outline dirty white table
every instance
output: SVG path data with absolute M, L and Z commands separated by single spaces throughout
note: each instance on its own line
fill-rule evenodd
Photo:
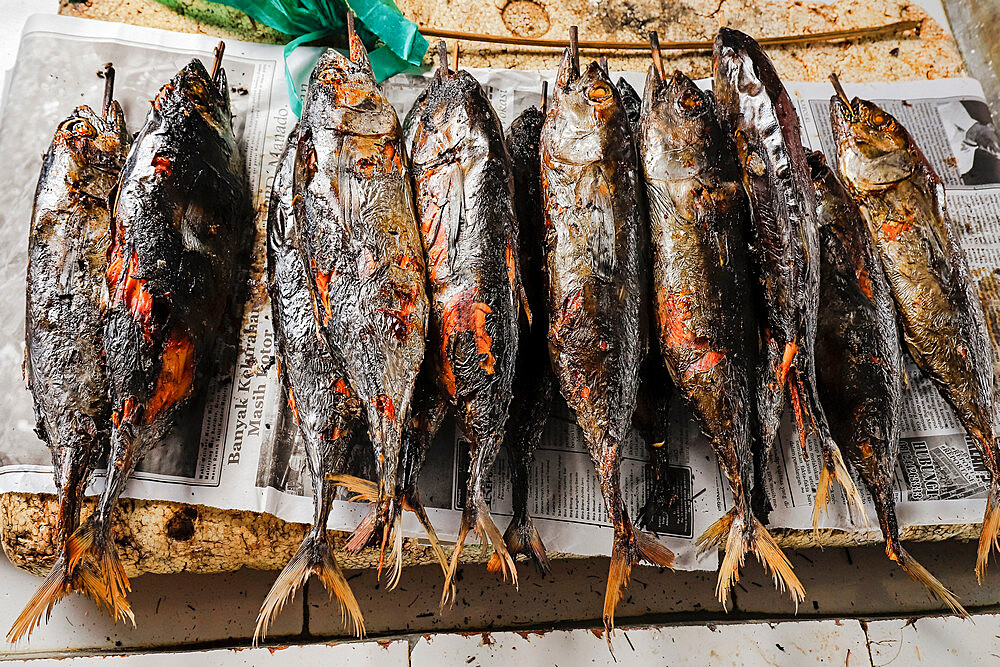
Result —
M 384 593 L 371 571 L 348 573 L 366 618 L 370 642 L 344 641 L 337 608 L 316 585 L 294 600 L 273 626 L 267 649 L 233 649 L 248 646 L 257 610 L 276 573 L 247 571 L 218 575 L 148 575 L 135 579 L 131 598 L 138 628 L 114 624 L 85 600 L 74 598 L 58 604 L 49 623 L 34 634 L 30 643 L 0 647 L 0 659 L 52 658 L 102 653 L 129 657 L 73 658 L 72 664 L 112 666 L 127 658 L 137 665 L 174 665 L 181 650 L 198 664 L 253 665 L 269 660 L 293 664 L 317 662 L 435 667 L 521 663 L 533 665 L 615 665 L 599 629 L 607 559 L 553 562 L 553 575 L 546 581 L 525 566 L 518 592 L 475 565 L 460 571 L 458 604 L 442 613 L 437 609 L 442 575 L 436 566 L 407 569 L 398 591 Z M 757 564 L 749 561 L 728 613 L 714 600 L 715 573 L 673 573 L 637 566 L 626 598 L 619 607 L 615 650 L 618 661 L 646 665 L 834 665 L 994 664 L 1000 660 L 1000 563 L 981 587 L 972 572 L 976 552 L 973 543 L 911 544 L 911 552 L 956 593 L 974 616 L 974 623 L 940 616 L 940 606 L 885 557 L 881 547 L 790 551 L 808 596 L 798 610 L 776 590 Z M 22 23 L 29 13 L 58 10 L 58 0 L 0 0 L 0 70 L 12 66 Z M 39 581 L 0 558 L 0 629 L 8 628 Z M 919 1 L 941 24 L 947 24 L 940 0 Z M 37 660 L 31 665 L 66 665 L 66 661 Z

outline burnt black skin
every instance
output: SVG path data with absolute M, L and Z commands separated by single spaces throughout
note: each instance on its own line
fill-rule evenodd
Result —
M 310 288 L 310 282 L 292 206 L 292 182 L 298 127 L 290 133 L 276 173 L 269 200 L 267 227 L 267 277 L 280 378 L 294 419 L 303 437 L 312 481 L 314 515 L 311 529 L 266 598 L 259 617 L 255 639 L 263 634 L 286 600 L 314 571 L 332 595 L 336 595 L 356 634 L 363 632 L 363 622 L 357 604 L 337 564 L 326 528 L 337 486 L 329 477 L 344 472 L 356 435 L 363 430 L 363 406 L 350 386 L 341 366 L 320 336 Z
M 409 141 L 416 207 L 427 261 L 428 290 L 432 307 L 428 339 L 428 362 L 470 445 L 470 471 L 458 548 L 451 559 L 453 571 L 465 532 L 474 527 L 481 537 L 488 537 L 503 560 L 503 569 L 517 582 L 513 563 L 489 515 L 482 486 L 502 443 L 508 416 L 517 351 L 520 284 L 516 219 L 514 213 L 511 162 L 499 120 L 479 83 L 465 71 L 453 72 L 443 65 L 437 69 L 426 92 L 407 119 L 405 132 Z
M 861 208 L 891 287 L 906 346 L 912 358 L 948 401 L 980 451 L 991 478 L 976 568 L 978 578 L 985 576 L 989 552 L 995 546 L 1000 525 L 1000 447 L 997 440 L 996 391 L 991 340 L 978 293 L 952 220 L 948 216 L 942 183 L 905 127 L 874 103 L 857 98 L 849 101 L 835 95 L 831 100 L 831 123 L 837 146 L 837 166 L 844 183 Z
M 302 117 L 293 183 L 296 212 L 321 329 L 332 354 L 343 363 L 343 369 L 365 408 L 378 474 L 378 488 L 374 516 L 356 531 L 352 548 L 359 548 L 380 537 L 383 547 L 398 522 L 400 512 L 397 481 L 402 432 L 409 413 L 414 386 L 424 355 L 428 305 L 425 287 L 423 254 L 413 210 L 406 155 L 399 120 L 377 84 L 361 39 L 353 35 L 349 59 L 330 49 L 321 57 L 313 71 Z
M 110 214 L 107 201 L 116 183 L 128 150 L 129 138 L 120 106 L 115 101 L 104 119 L 85 106 L 79 107 L 60 124 L 43 160 L 35 195 L 28 245 L 25 334 L 25 376 L 34 400 L 36 432 L 52 451 L 59 511 L 56 550 L 61 554 L 69 537 L 77 527 L 84 490 L 99 459 L 107 452 L 110 434 L 110 398 L 104 359 L 102 294 L 107 253 L 110 241 Z
M 644 527 L 651 530 L 654 517 L 658 511 L 665 511 L 672 501 L 673 493 L 660 473 L 669 465 L 669 454 L 666 442 L 669 426 L 669 415 L 672 390 L 672 381 L 660 353 L 654 318 L 649 318 L 650 330 L 648 339 L 649 349 L 641 367 L 633 422 L 648 446 L 653 477 L 653 488 L 638 517 Z M 621 100 L 621 104 L 634 138 L 638 140 L 640 130 L 639 125 L 643 102 L 636 90 L 621 76 L 617 84 Z M 651 248 L 646 249 L 647 261 L 652 266 Z M 649 294 L 653 294 L 652 283 L 649 284 Z M 652 272 L 648 274 L 652 280 Z
M 253 227 L 251 206 L 243 158 L 233 135 L 227 83 L 224 70 L 213 83 L 201 62 L 194 60 L 161 89 L 127 159 L 113 204 L 113 240 L 107 274 L 110 303 L 103 332 L 111 387 L 113 434 L 107 486 L 92 517 L 72 539 L 78 542 L 79 558 L 90 556 L 90 539 L 108 585 L 109 607 L 116 618 L 131 616 L 123 597 L 129 586 L 110 541 L 111 511 L 136 465 L 170 427 L 179 411 L 204 390 L 217 368 L 220 335 L 230 335 L 227 316 L 242 309 L 235 303 L 243 292 Z
M 564 398 L 576 414 L 598 474 L 608 514 L 615 530 L 604 612 L 605 627 L 613 629 L 614 609 L 628 580 L 632 564 L 644 558 L 665 566 L 673 563 L 670 551 L 633 527 L 620 491 L 621 444 L 629 433 L 636 404 L 639 370 L 646 351 L 646 314 L 647 282 L 640 178 L 632 134 L 617 91 L 603 68 L 592 62 L 581 75 L 569 49 L 565 51 L 541 136 L 542 192 L 546 218 L 546 252 L 549 282 L 549 349 Z
M 824 454 L 816 505 L 817 512 L 825 507 L 830 480 L 837 479 L 863 514 L 863 507 L 831 435 L 815 385 L 814 345 L 819 297 L 819 242 L 814 191 L 801 139 L 797 113 L 770 60 L 754 40 L 741 32 L 721 27 L 715 42 L 714 89 L 721 124 L 735 146 L 752 212 L 751 256 L 758 283 L 758 297 L 764 305 L 761 321 L 763 352 L 757 395 L 758 411 L 764 453 L 774 445 L 786 396 L 792 406 L 799 438 L 803 448 L 811 434 L 816 436 Z M 763 452 L 757 459 L 761 465 L 768 459 Z
M 556 389 L 556 379 L 549 359 L 547 335 L 547 300 L 548 286 L 544 250 L 544 214 L 541 202 L 539 141 L 545 113 L 533 105 L 522 112 L 512 123 L 507 136 L 513 170 L 518 234 L 519 263 L 523 285 L 531 315 L 530 323 L 526 313 L 519 318 L 519 341 L 509 418 L 504 443 L 510 456 L 513 511 L 514 516 L 505 533 L 505 541 L 511 553 L 522 553 L 531 558 L 542 575 L 547 575 L 550 569 L 543 545 L 534 528 L 528 513 L 528 498 L 530 471 L 550 413 Z
M 872 496 L 890 560 L 898 563 L 911 577 L 925 586 L 960 616 L 966 611 L 946 588 L 906 552 L 900 543 L 893 490 L 893 478 L 899 451 L 899 418 L 903 387 L 904 367 L 892 290 L 861 211 L 839 179 L 827 165 L 823 155 L 815 151 L 807 156 L 816 190 L 821 247 L 821 303 L 818 333 L 815 348 L 820 392 L 834 437 L 845 449 Z
M 314 531 L 324 534 L 336 487 L 325 480 L 326 476 L 343 472 L 354 432 L 363 426 L 363 406 L 349 384 L 341 366 L 333 357 L 319 335 L 307 271 L 291 203 L 292 172 L 298 135 L 293 129 L 281 159 L 269 202 L 267 240 L 268 285 L 280 374 L 294 418 L 303 436 L 313 481 L 314 509 Z
M 808 157 L 813 179 L 816 185 L 821 246 L 821 303 L 818 334 L 815 347 L 820 391 L 833 435 L 855 465 L 873 498 L 888 548 L 898 553 L 898 534 L 892 490 L 892 480 L 899 450 L 899 414 L 902 400 L 903 366 L 894 305 L 888 282 L 858 207 L 827 165 L 822 154 L 813 152 Z

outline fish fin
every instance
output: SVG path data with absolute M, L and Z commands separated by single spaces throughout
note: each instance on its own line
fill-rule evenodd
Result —
M 92 516 L 72 534 L 66 544 L 66 556 L 71 570 L 76 571 L 79 567 L 82 576 L 87 578 L 86 589 L 94 592 L 99 606 L 104 606 L 115 622 L 126 621 L 135 626 L 134 615 L 126 599 L 127 593 L 131 591 L 129 580 L 125 572 L 114 544 L 109 535 L 109 526 Z
M 368 512 L 348 539 L 344 546 L 345 550 L 351 553 L 357 553 L 367 547 L 371 542 L 377 527 L 377 506 L 372 504 Z
M 969 615 L 956 596 L 897 543 L 898 553 L 890 553 L 887 547 L 889 558 L 897 562 L 900 566 L 911 578 L 924 586 L 934 595 L 947 605 L 955 615 L 967 619 Z
M 348 499 L 352 502 L 376 502 L 378 498 L 378 486 L 376 482 L 345 474 L 338 474 L 334 475 L 327 475 L 326 479 L 330 481 L 336 486 L 344 488 L 350 493 L 356 494 Z
M 654 538 L 626 523 L 625 530 L 616 528 L 611 557 L 603 613 L 603 619 L 606 632 L 606 637 L 610 650 L 614 627 L 614 616 L 616 607 L 629 583 L 631 569 L 634 564 L 643 560 L 662 567 L 673 567 L 674 557 L 673 552 Z
M 359 638 L 365 635 L 364 621 L 360 608 L 332 551 L 326 532 L 313 530 L 309 533 L 284 569 L 280 572 L 260 609 L 253 639 L 254 646 L 266 635 L 269 626 L 279 614 L 285 604 L 293 598 L 298 590 L 312 575 L 316 575 L 328 592 L 337 598 L 341 611 L 343 623 Z
M 452 554 L 450 563 L 445 575 L 444 588 L 440 604 L 441 609 L 450 604 L 454 604 L 456 597 L 455 577 L 461 552 L 471 527 L 471 519 L 467 512 L 463 512 L 458 535 L 456 541 Z
M 991 482 L 991 488 L 988 498 L 978 548 L 976 568 L 977 579 L 980 585 L 985 577 L 990 553 L 993 548 L 1000 550 L 1000 542 L 998 542 L 998 531 L 1000 531 L 1000 481 L 995 476 Z
M 69 569 L 65 556 L 61 554 L 24 609 L 15 621 L 7 635 L 8 642 L 15 643 L 23 638 L 27 639 L 35 627 L 40 626 L 44 615 L 46 621 L 51 617 L 51 613 L 56 603 L 71 592 L 78 591 L 100 604 L 102 603 L 104 589 L 102 583 L 88 563 L 80 563 L 75 570 Z
M 390 558 L 391 568 L 386 586 L 387 590 L 394 590 L 401 580 L 403 547 L 402 542 L 402 515 L 398 508 L 398 504 L 394 504 L 395 509 L 390 520 L 384 524 L 382 550 L 384 554 L 387 542 L 390 546 Z M 381 577 L 381 556 L 379 574 Z
M 517 555 L 523 555 L 533 561 L 539 572 L 543 577 L 547 577 L 552 571 L 546 553 L 545 547 L 535 526 L 530 516 L 524 515 L 512 519 L 505 532 L 503 538 L 509 552 L 515 559 Z M 503 563 L 499 554 L 495 551 L 487 565 L 488 572 L 497 572 L 502 569 Z
M 794 573 L 791 563 L 765 527 L 755 517 L 751 517 L 753 528 L 753 537 L 750 547 L 764 567 L 772 576 L 776 588 L 783 592 L 787 591 L 795 603 L 797 612 L 799 603 L 803 601 L 805 596 L 804 587 Z
M 859 492 L 845 465 L 840 449 L 832 440 L 828 439 L 823 453 L 824 459 L 820 472 L 813 512 L 813 531 L 818 533 L 820 513 L 827 513 L 830 492 L 835 481 L 841 485 L 848 501 L 849 507 L 858 513 L 863 524 L 868 527 L 869 523 L 863 501 Z
M 405 495 L 403 499 L 403 505 L 404 509 L 412 511 L 425 531 L 433 553 L 438 561 L 444 574 L 447 575 L 448 571 L 448 560 L 443 548 L 430 521 L 425 508 L 418 494 L 415 490 Z

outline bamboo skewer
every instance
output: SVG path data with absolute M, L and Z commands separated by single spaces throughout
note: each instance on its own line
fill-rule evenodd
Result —
M 919 28 L 922 21 L 906 20 L 877 26 L 812 33 L 761 38 L 756 41 L 764 46 L 775 46 L 829 42 L 896 34 Z M 461 40 L 475 42 L 536 47 L 565 48 L 570 45 L 567 41 L 556 39 L 540 39 L 466 32 L 423 27 L 419 31 L 426 37 Z M 617 50 L 633 50 L 644 51 L 650 48 L 649 42 L 586 40 L 578 40 L 578 49 Z M 661 42 L 660 49 L 670 51 L 712 51 L 714 41 L 708 40 Z

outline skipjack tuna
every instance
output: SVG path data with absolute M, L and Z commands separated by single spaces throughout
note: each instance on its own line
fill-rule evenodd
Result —
M 293 417 L 303 437 L 312 484 L 314 508 L 313 524 L 296 553 L 276 579 L 260 610 L 254 640 L 266 633 L 268 626 L 284 605 L 314 573 L 330 593 L 337 598 L 347 625 L 359 637 L 365 632 L 359 606 L 336 560 L 326 528 L 336 489 L 329 476 L 343 472 L 354 433 L 361 425 L 363 409 L 359 399 L 346 380 L 339 363 L 333 359 L 325 342 L 319 338 L 305 261 L 299 247 L 298 232 L 292 208 L 292 177 L 298 133 L 295 127 L 288 138 L 271 191 L 267 222 L 267 275 L 279 371 Z
M 805 594 L 788 560 L 750 508 L 754 480 L 752 444 L 758 437 L 753 400 L 758 363 L 757 322 L 749 280 L 747 242 L 749 210 L 739 168 L 717 119 L 711 97 L 678 71 L 668 80 L 663 76 L 658 48 L 653 48 L 654 64 L 647 78 L 638 141 L 649 204 L 655 310 L 660 349 L 674 384 L 711 442 L 733 493 L 733 507 L 697 540 L 702 551 L 724 544 L 725 554 L 720 567 L 716 595 L 725 605 L 747 553 L 751 552 L 773 573 L 776 583 L 799 603 Z
M 751 259 L 757 275 L 764 311 L 762 318 L 763 354 L 757 392 L 762 445 L 757 464 L 763 467 L 775 441 L 786 394 L 790 400 L 803 453 L 810 433 L 818 437 L 823 457 L 814 508 L 814 526 L 818 525 L 820 511 L 825 510 L 833 479 L 841 484 L 849 501 L 864 518 L 864 507 L 855 485 L 845 467 L 840 450 L 831 436 L 815 384 L 814 346 L 819 295 L 819 245 L 814 192 L 802 144 L 797 113 L 770 60 L 755 40 L 736 30 L 721 27 L 714 45 L 714 88 L 721 124 L 734 141 L 752 211 Z
M 955 230 L 945 210 L 942 183 L 906 129 L 895 119 L 874 103 L 856 98 L 851 102 L 841 88 L 831 99 L 832 124 L 838 152 L 837 167 L 845 183 L 862 210 L 891 287 L 909 353 L 920 368 L 930 378 L 953 408 L 981 452 L 991 479 L 975 570 L 980 580 L 985 576 L 991 545 L 996 546 L 1000 524 L 1000 463 L 998 453 L 993 357 L 982 307 Z
M 504 542 L 513 557 L 522 554 L 532 560 L 543 576 L 551 572 L 544 545 L 528 513 L 528 499 L 532 465 L 550 413 L 556 389 L 556 379 L 548 356 L 546 300 L 548 291 L 544 252 L 544 215 L 541 202 L 539 141 L 544 117 L 546 90 L 543 83 L 542 109 L 532 106 L 526 109 L 512 122 L 507 136 L 515 186 L 515 209 L 517 218 L 519 266 L 528 304 L 519 321 L 519 340 L 510 413 L 504 443 L 510 458 L 513 517 L 504 534 Z M 495 552 L 488 565 L 489 570 L 498 570 L 501 565 L 500 556 Z
M 902 354 L 890 287 L 859 209 L 819 152 L 812 152 L 807 156 L 816 190 L 821 249 L 821 299 L 816 346 L 819 388 L 833 435 L 845 449 L 872 496 L 886 544 L 886 555 L 958 613 L 966 613 L 952 594 L 900 545 L 893 492 L 893 479 L 899 451 L 899 415 L 901 406 L 903 375 Z
M 673 563 L 673 552 L 632 526 L 620 490 L 621 447 L 630 432 L 648 324 L 644 314 L 647 280 L 644 268 L 643 219 L 639 195 L 640 183 L 633 140 L 616 90 L 603 68 L 594 61 L 580 74 L 573 29 L 570 48 L 564 53 L 541 135 L 541 181 L 546 220 L 546 251 L 549 282 L 549 343 L 562 394 L 575 412 L 596 467 L 614 535 L 603 616 L 610 644 L 615 608 L 627 585 L 632 565 L 641 559 L 666 567 Z
M 410 144 L 417 213 L 427 261 L 427 277 L 432 306 L 428 360 L 464 434 L 469 441 L 470 465 L 462 518 L 446 581 L 442 604 L 449 599 L 463 544 L 470 529 L 492 544 L 504 576 L 517 585 L 515 563 L 489 513 L 483 485 L 504 438 L 518 346 L 518 324 L 520 284 L 511 163 L 499 120 L 479 83 L 467 72 L 448 69 L 447 50 L 441 43 L 440 62 L 427 91 L 408 117 L 406 131 Z
M 387 545 L 392 544 L 395 559 L 390 581 L 398 582 L 402 560 L 401 509 L 397 482 L 402 433 L 409 411 L 416 379 L 424 354 L 428 307 L 424 284 L 424 264 L 413 208 L 400 122 L 377 82 L 359 35 L 350 29 L 350 59 L 331 49 L 322 55 L 313 70 L 302 115 L 293 179 L 293 203 L 320 328 L 333 356 L 341 360 L 350 385 L 364 405 L 378 473 L 377 500 L 346 546 L 356 551 L 375 541 L 381 541 L 380 573 Z M 339 479 L 342 484 L 368 495 L 350 479 Z
M 252 213 L 244 162 L 233 132 L 227 80 L 221 65 L 222 47 L 220 43 L 211 76 L 198 59 L 185 66 L 155 97 L 145 125 L 134 141 L 112 201 L 113 234 L 107 269 L 107 287 L 110 301 L 104 331 L 112 405 L 112 435 L 106 487 L 92 516 L 71 538 L 68 549 L 72 567 L 84 562 L 96 569 L 105 589 L 103 601 L 115 619 L 133 618 L 125 596 L 130 587 L 112 539 L 112 514 L 117 500 L 139 461 L 168 432 L 180 410 L 203 392 L 216 370 L 221 337 L 235 332 L 231 317 L 243 314 L 237 300 L 245 289 L 252 230 Z
M 78 107 L 58 127 L 43 161 L 37 185 L 29 235 L 26 301 L 25 373 L 34 401 L 36 433 L 52 450 L 58 505 L 55 565 L 7 635 L 12 642 L 28 635 L 61 597 L 77 589 L 99 602 L 101 598 L 100 582 L 88 564 L 73 571 L 66 553 L 67 541 L 78 525 L 83 493 L 96 466 L 109 447 L 110 405 L 102 335 L 102 296 L 111 217 L 107 202 L 126 157 L 129 141 L 122 110 L 113 97 L 114 70 L 110 65 L 105 68 L 105 102 L 100 117 L 87 106 Z

